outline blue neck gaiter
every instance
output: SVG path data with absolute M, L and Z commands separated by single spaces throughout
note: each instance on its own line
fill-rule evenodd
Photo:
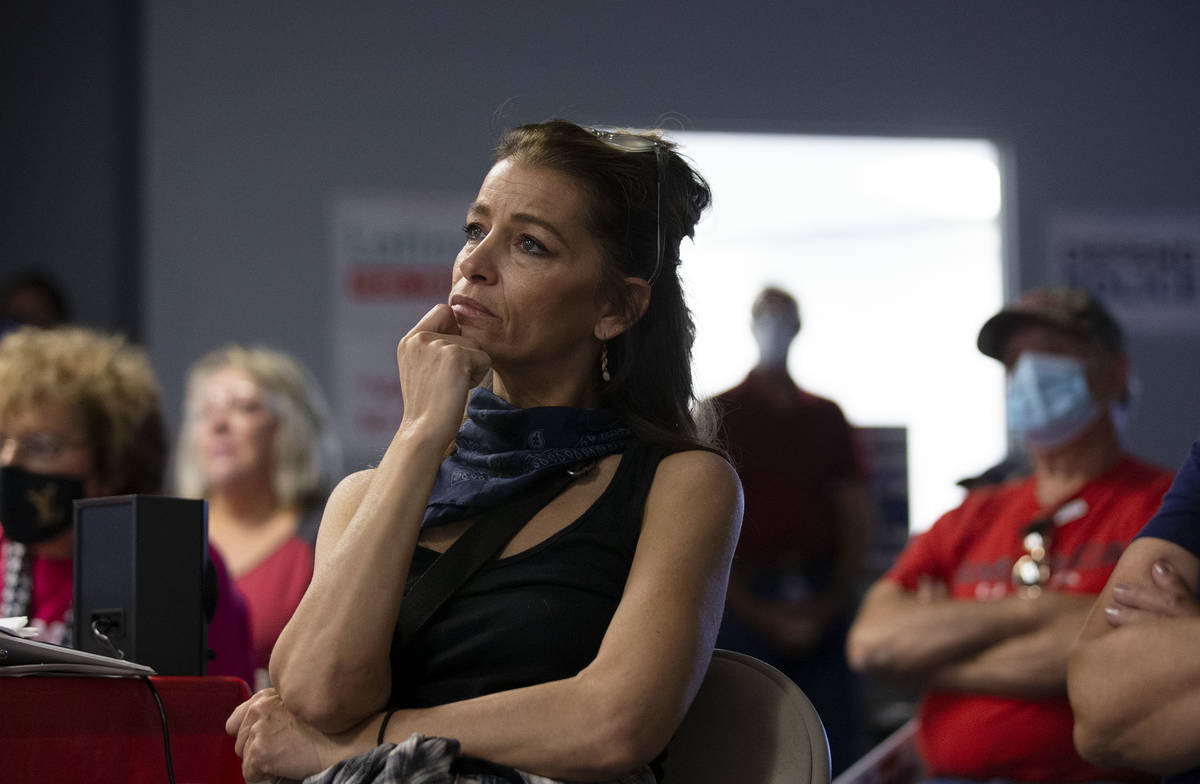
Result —
M 519 409 L 484 388 L 478 388 L 471 393 L 467 408 L 467 417 L 456 437 L 456 451 L 441 463 L 426 510 L 422 526 L 432 526 L 469 518 L 519 495 L 544 477 L 622 451 L 632 434 L 615 412 L 604 409 L 588 409 L 560 406 Z

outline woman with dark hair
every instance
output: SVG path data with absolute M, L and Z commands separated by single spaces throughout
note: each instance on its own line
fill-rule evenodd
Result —
M 449 765 L 460 781 L 525 781 L 537 778 L 654 782 L 651 764 L 673 734 L 706 671 L 721 613 L 730 561 L 741 518 L 741 490 L 732 467 L 708 445 L 693 419 L 690 362 L 693 327 L 678 280 L 679 247 L 710 200 L 707 185 L 660 136 L 588 128 L 557 120 L 509 131 L 468 215 L 448 303 L 434 307 L 398 344 L 397 359 L 406 408 L 396 434 L 377 468 L 346 477 L 330 497 L 320 529 L 313 582 L 271 655 L 274 684 L 238 708 L 228 721 L 247 779 L 307 776 L 351 757 L 339 770 Z M 465 546 L 514 521 L 520 527 L 422 616 L 418 610 Z

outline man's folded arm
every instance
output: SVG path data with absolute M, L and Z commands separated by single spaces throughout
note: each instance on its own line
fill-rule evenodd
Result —
M 1037 618 L 1028 603 L 1016 598 L 987 601 L 941 598 L 925 599 L 892 580 L 886 578 L 877 582 L 868 592 L 848 637 L 847 653 L 852 666 L 859 670 L 892 675 L 923 675 L 986 649 L 1005 639 L 1028 632 L 1035 627 Z
M 1032 618 L 1029 628 L 992 644 L 940 668 L 931 675 L 928 687 L 936 690 L 991 694 L 1027 699 L 1065 695 L 1067 664 L 1072 648 L 1092 604 L 1093 596 L 1047 591 L 1035 598 L 1010 597 L 1000 601 L 1015 603 L 1018 611 L 1025 609 Z

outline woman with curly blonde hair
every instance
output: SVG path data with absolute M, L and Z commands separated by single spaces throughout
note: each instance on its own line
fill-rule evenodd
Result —
M 78 327 L 47 329 L 24 327 L 0 339 L 0 561 L 4 576 L 0 616 L 28 616 L 44 641 L 70 643 L 70 611 L 73 595 L 73 553 L 72 502 L 74 498 L 160 492 L 168 446 L 159 388 L 144 351 L 121 338 Z M 218 572 L 219 608 L 209 633 L 217 659 L 210 663 L 209 672 L 247 676 L 245 606 L 224 575 L 224 566 L 214 557 Z M 32 503 L 25 491 L 32 481 L 54 490 Z

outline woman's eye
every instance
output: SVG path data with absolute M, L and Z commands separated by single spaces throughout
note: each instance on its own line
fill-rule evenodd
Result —
M 463 230 L 467 240 L 470 242 L 477 242 L 482 240 L 486 234 L 481 224 L 474 222 L 464 225 Z
M 547 253 L 546 247 L 538 240 L 528 235 L 522 235 L 519 239 L 519 246 L 523 252 L 538 255 L 543 255 Z

